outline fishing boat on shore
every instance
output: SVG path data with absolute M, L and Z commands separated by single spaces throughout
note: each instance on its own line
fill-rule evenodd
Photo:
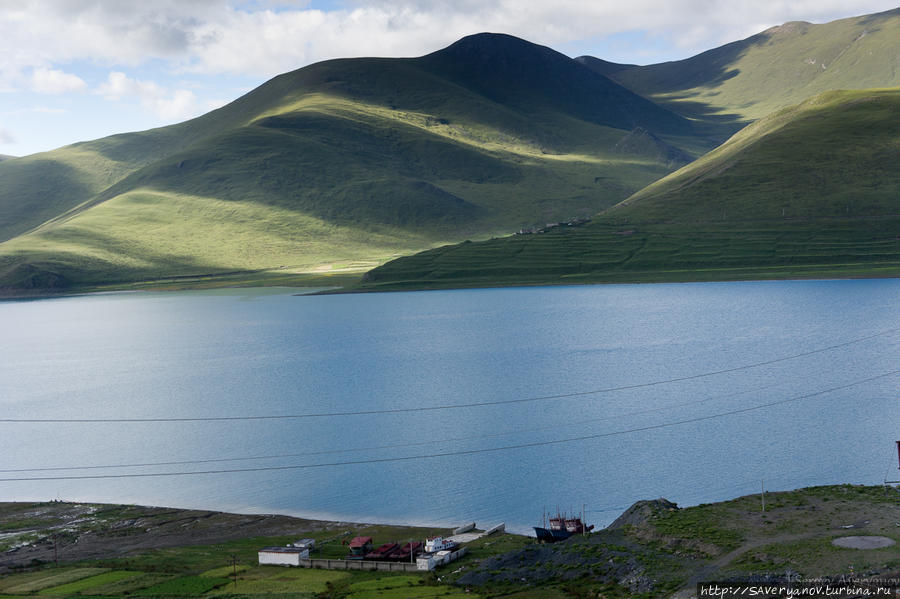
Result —
M 593 530 L 594 525 L 586 526 L 584 523 L 582 517 L 577 517 L 567 518 L 565 514 L 557 512 L 557 516 L 547 519 L 545 514 L 543 527 L 533 527 L 537 538 L 541 542 L 557 542 L 578 534 L 585 534 Z

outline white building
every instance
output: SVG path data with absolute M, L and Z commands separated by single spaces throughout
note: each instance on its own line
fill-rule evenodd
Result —
M 259 565 L 278 565 L 299 566 L 301 558 L 304 560 L 309 559 L 309 548 L 285 547 L 266 547 L 258 551 Z
M 315 544 L 315 540 L 311 538 L 305 538 L 297 541 L 294 541 L 291 545 L 296 548 L 304 549 L 308 549 L 310 550 L 314 549 Z

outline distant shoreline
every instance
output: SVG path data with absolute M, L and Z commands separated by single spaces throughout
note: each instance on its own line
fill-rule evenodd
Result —
M 900 274 L 864 274 L 860 273 L 841 275 L 835 272 L 823 277 L 820 273 L 811 273 L 807 276 L 795 273 L 790 276 L 781 277 L 733 278 L 705 278 L 701 277 L 687 278 L 624 278 L 617 280 L 578 281 L 574 280 L 542 282 L 518 281 L 493 281 L 489 282 L 471 281 L 458 284 L 437 283 L 417 285 L 394 284 L 366 286 L 315 285 L 293 285 L 281 283 L 265 284 L 254 282 L 244 284 L 231 282 L 219 285 L 206 282 L 195 285 L 183 284 L 176 286 L 152 281 L 109 286 L 54 290 L 36 290 L 0 289 L 0 301 L 24 301 L 110 294 L 153 292 L 201 291 L 278 288 L 297 290 L 312 290 L 305 293 L 295 293 L 295 295 L 331 295 L 475 289 L 491 289 L 609 285 L 634 285 L 747 282 L 782 281 L 823 281 L 891 279 L 900 278 Z

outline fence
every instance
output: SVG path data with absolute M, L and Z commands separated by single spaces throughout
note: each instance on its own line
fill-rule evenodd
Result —
M 437 566 L 457 560 L 468 552 L 468 548 L 464 547 L 449 554 L 439 561 L 433 558 L 428 559 L 430 567 L 423 568 L 417 563 L 365 560 L 319 559 L 299 559 L 299 567 L 316 568 L 334 570 L 388 571 L 393 572 L 416 572 L 425 569 L 430 570 Z

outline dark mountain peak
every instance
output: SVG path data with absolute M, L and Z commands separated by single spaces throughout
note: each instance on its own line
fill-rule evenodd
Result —
M 427 56 L 432 57 L 442 57 L 477 61 L 515 58 L 530 59 L 540 56 L 569 60 L 566 56 L 550 48 L 536 44 L 508 34 L 484 32 L 464 37 L 447 47 Z
M 495 102 L 534 114 L 549 110 L 565 113 L 580 119 L 629 131 L 639 125 L 659 133 L 686 132 L 690 130 L 689 122 L 627 90 L 602 74 L 567 56 L 549 48 L 507 34 L 482 33 L 468 36 L 441 50 L 417 59 L 427 70 L 475 92 Z

